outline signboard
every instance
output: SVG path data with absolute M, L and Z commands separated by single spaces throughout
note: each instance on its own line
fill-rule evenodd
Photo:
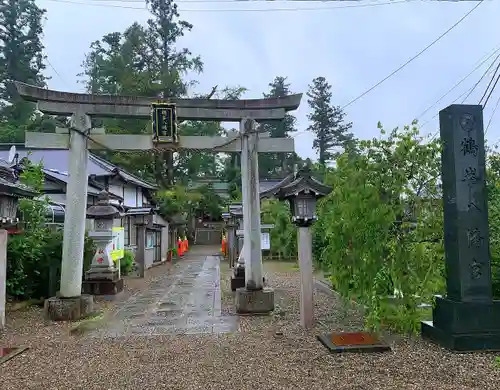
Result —
M 111 257 L 114 262 L 124 257 L 124 227 L 112 227 L 113 236 L 112 241 L 110 245 L 111 247 L 110 253 Z
M 157 102 L 152 104 L 152 122 L 153 134 L 156 141 L 161 142 L 161 141 L 168 142 L 178 142 L 177 131 L 176 106 L 175 104 L 166 102 Z
M 264 250 L 270 250 L 270 233 L 268 232 L 262 232 L 261 235 L 261 249 Z

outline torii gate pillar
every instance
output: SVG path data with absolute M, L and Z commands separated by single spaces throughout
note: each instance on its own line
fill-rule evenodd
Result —
M 240 123 L 240 131 L 242 138 L 241 163 L 244 238 L 243 255 L 245 263 L 245 287 L 237 289 L 235 298 L 236 312 L 242 314 L 268 313 L 274 310 L 274 290 L 263 287 L 260 214 L 259 174 L 258 165 L 258 143 L 259 139 L 255 121 L 250 118 L 245 118 Z

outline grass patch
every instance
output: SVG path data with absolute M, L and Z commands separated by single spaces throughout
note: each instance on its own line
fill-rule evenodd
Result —
M 16 302 L 12 302 L 9 306 L 8 310 L 11 312 L 20 311 L 25 310 L 33 306 L 43 306 L 44 300 L 42 299 L 31 299 L 29 300 Z
M 75 324 L 70 330 L 70 335 L 81 335 L 90 332 L 99 328 L 104 322 L 105 317 L 103 313 L 99 312 L 93 314 L 88 317 L 77 322 Z

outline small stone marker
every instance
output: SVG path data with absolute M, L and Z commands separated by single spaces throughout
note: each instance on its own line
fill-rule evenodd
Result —
M 0 365 L 15 357 L 23 352 L 29 348 L 27 347 L 10 347 L 8 348 L 4 347 L 0 347 Z
M 359 353 L 370 353 L 391 351 L 390 346 L 380 341 L 374 334 L 366 332 L 340 332 L 317 336 L 317 339 L 332 353 L 352 352 Z

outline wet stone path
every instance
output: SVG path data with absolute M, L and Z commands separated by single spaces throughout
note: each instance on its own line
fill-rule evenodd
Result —
M 196 254 L 192 253 L 188 258 L 181 260 L 162 278 L 153 282 L 148 289 L 130 297 L 107 323 L 105 328 L 96 331 L 90 336 L 99 337 L 156 336 L 154 335 L 225 333 L 238 331 L 238 318 L 234 316 L 223 316 L 221 312 L 220 267 L 220 260 L 218 256 Z

